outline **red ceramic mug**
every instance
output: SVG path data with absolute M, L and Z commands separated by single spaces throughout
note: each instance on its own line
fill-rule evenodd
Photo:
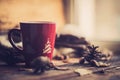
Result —
M 49 22 L 38 22 L 40 21 L 36 22 L 38 21 L 33 22 L 29 21 L 31 22 L 20 22 L 20 29 L 14 29 L 10 30 L 8 34 L 8 38 L 11 44 L 15 49 L 20 51 L 24 53 L 23 54 L 25 58 L 26 65 L 30 65 L 30 62 L 35 58 L 39 56 L 47 56 L 51 61 L 52 57 L 52 54 L 54 49 L 54 45 L 56 32 L 55 33 L 56 27 L 55 23 Z M 21 33 L 22 42 L 23 46 L 23 48 L 21 49 L 15 45 L 14 41 L 12 37 L 12 35 L 15 31 L 16 33 L 16 31 Z

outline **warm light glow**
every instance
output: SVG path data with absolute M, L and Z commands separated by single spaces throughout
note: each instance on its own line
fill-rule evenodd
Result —
M 118 3 L 120 3 L 120 1 L 119 0 L 115 1 L 117 0 L 75 0 L 75 21 L 79 27 L 80 34 L 87 38 L 88 39 L 96 40 L 109 41 L 120 41 L 120 36 L 119 38 L 120 32 L 120 10 L 119 12 L 120 8 L 118 7 L 120 7 Z
M 1 28 L 4 29 L 8 29 L 13 27 L 17 25 L 18 25 L 19 22 L 24 21 L 50 21 L 55 22 L 57 26 L 57 30 L 59 30 L 59 28 L 63 26 L 65 21 L 63 11 L 62 0 L 0 0 L 0 21 L 4 22 L 5 23 L 0 25 L 0 30 Z
M 77 11 L 76 18 L 78 21 L 79 29 L 81 33 L 81 35 L 82 35 L 87 38 L 91 39 L 94 35 L 95 20 L 95 0 L 76 0 L 75 3 L 76 1 L 75 5 L 77 5 L 75 8 L 76 13 Z
M 120 24 L 120 23 L 118 23 L 118 20 L 120 15 L 117 14 L 117 10 L 118 12 L 116 4 L 120 2 L 120 1 L 118 0 L 119 2 L 116 2 L 116 0 L 103 0 L 95 2 L 97 3 L 96 6 L 97 4 L 96 8 L 97 12 L 96 10 L 96 16 L 97 14 L 96 19 L 96 29 L 95 34 L 96 32 L 95 37 L 97 40 L 112 41 L 119 41 L 120 39 L 119 34 L 120 36 L 120 28 L 119 28 L 120 26 L 118 24 Z

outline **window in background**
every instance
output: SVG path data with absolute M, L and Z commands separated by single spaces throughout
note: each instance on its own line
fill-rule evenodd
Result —
M 120 41 L 120 36 L 119 38 L 120 32 L 120 25 L 119 25 L 120 23 L 118 19 L 119 19 L 120 14 L 116 13 L 120 10 L 117 8 L 120 8 L 120 5 L 117 4 L 120 3 L 120 1 L 118 0 L 96 0 L 96 20 L 95 33 L 95 37 L 97 40 L 116 41 Z
M 74 33 L 78 32 L 80 37 L 81 36 L 86 37 L 88 39 L 93 40 L 110 41 L 120 41 L 120 36 L 119 38 L 120 32 L 120 4 L 119 6 L 120 0 L 66 0 L 69 5 L 67 6 L 65 6 L 67 11 L 66 12 L 67 16 L 66 17 L 67 21 L 66 19 L 66 24 L 69 24 L 69 29 L 72 26 L 75 28 L 70 30 L 75 30 Z

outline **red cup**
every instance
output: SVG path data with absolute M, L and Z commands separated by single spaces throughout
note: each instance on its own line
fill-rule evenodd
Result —
M 9 41 L 13 47 L 17 50 L 21 51 L 23 54 L 25 58 L 26 65 L 30 65 L 31 61 L 37 57 L 42 56 L 47 56 L 51 61 L 52 59 L 52 55 L 54 48 L 55 37 L 56 33 L 55 30 L 56 32 L 56 27 L 55 23 L 49 22 L 33 22 L 29 21 L 31 22 L 20 22 L 20 30 L 18 29 L 13 29 L 9 31 L 8 36 Z M 15 32 L 20 32 L 21 34 L 22 41 L 23 47 L 22 49 L 21 49 L 15 45 L 14 41 L 12 37 L 12 34 Z

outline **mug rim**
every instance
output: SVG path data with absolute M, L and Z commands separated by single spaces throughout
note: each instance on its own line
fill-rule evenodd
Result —
M 49 21 L 21 21 L 20 24 L 22 23 L 23 24 L 47 24 L 45 23 L 50 24 L 55 24 L 55 22 Z

